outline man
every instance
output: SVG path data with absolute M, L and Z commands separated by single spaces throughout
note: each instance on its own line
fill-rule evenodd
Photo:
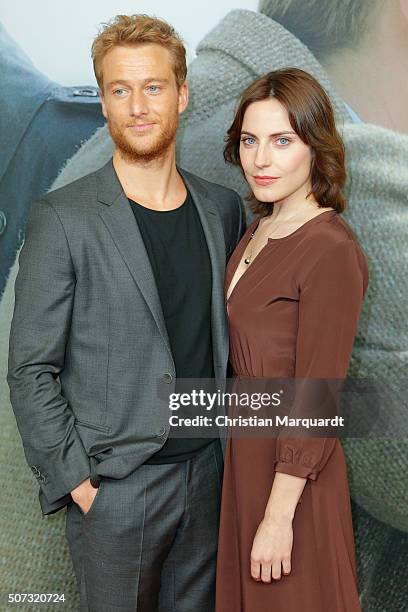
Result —
M 94 611 L 139 610 L 209 611 L 213 608 L 214 582 L 222 457 L 219 439 L 169 439 L 168 405 L 160 399 L 161 392 L 174 390 L 176 377 L 222 379 L 226 372 L 228 350 L 223 291 L 223 275 L 227 255 L 235 248 L 244 228 L 243 206 L 237 193 L 208 182 L 175 166 L 175 143 L 178 120 L 188 103 L 184 46 L 169 24 L 145 15 L 119 16 L 99 34 L 92 46 L 95 73 L 100 88 L 102 107 L 115 147 L 113 156 L 103 168 L 34 202 L 31 209 L 15 287 L 15 306 L 11 329 L 8 379 L 12 401 L 27 460 L 39 482 L 42 511 L 46 515 L 67 506 L 66 533 L 80 590 L 81 609 Z

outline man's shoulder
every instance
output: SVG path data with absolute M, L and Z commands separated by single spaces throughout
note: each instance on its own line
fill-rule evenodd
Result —
M 82 203 L 96 197 L 97 189 L 97 176 L 101 169 L 98 169 L 75 180 L 62 186 L 47 192 L 41 199 L 45 200 L 54 206 L 58 206 L 72 205 L 79 200 Z
M 192 185 L 206 191 L 209 196 L 223 199 L 221 201 L 231 201 L 235 203 L 240 202 L 240 196 L 237 191 L 218 183 L 206 179 L 196 174 L 186 170 L 183 168 L 179 168 L 182 173 Z

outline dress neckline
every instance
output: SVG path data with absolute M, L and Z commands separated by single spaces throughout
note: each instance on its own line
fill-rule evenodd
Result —
M 296 234 L 306 226 L 312 222 L 326 214 L 333 213 L 337 215 L 338 214 L 335 210 L 331 209 L 330 210 L 326 210 L 318 214 L 311 218 L 306 221 L 295 230 L 289 234 L 286 235 L 279 238 L 268 238 L 268 242 L 271 241 L 275 242 L 285 240 L 291 237 Z M 253 232 L 257 231 L 261 219 L 259 219 Z
M 289 234 L 280 238 L 268 238 L 267 242 L 254 259 L 251 264 L 241 275 L 236 282 L 228 298 L 227 297 L 230 286 L 237 269 L 241 263 L 243 254 L 252 236 L 257 230 L 262 217 L 258 219 L 248 227 L 248 233 L 247 238 L 243 243 L 243 249 L 240 249 L 239 253 L 240 257 L 236 266 L 232 274 L 230 283 L 225 293 L 225 303 L 228 304 L 236 289 L 245 275 L 248 273 L 258 259 L 260 255 L 263 255 L 265 251 L 270 244 L 274 244 L 286 241 L 296 235 L 307 226 L 308 226 L 313 222 L 317 220 L 324 215 L 329 216 L 329 212 L 337 216 L 337 211 L 330 209 L 318 214 L 305 222 L 295 230 Z

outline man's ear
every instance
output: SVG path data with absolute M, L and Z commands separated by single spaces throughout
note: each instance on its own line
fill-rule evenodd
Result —
M 186 108 L 188 104 L 189 96 L 189 90 L 188 85 L 186 80 L 181 86 L 179 89 L 179 94 L 178 92 L 179 100 L 178 106 L 179 108 L 179 113 L 182 113 Z
M 107 115 L 106 106 L 103 91 L 104 90 L 100 87 L 99 89 L 99 93 L 100 101 L 102 109 L 103 116 L 104 116 L 106 120 L 108 118 Z

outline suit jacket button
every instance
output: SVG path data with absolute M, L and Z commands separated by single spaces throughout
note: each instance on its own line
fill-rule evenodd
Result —
M 167 383 L 171 383 L 173 381 L 173 377 L 172 374 L 167 372 L 163 376 L 163 381 Z

